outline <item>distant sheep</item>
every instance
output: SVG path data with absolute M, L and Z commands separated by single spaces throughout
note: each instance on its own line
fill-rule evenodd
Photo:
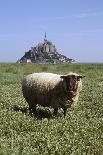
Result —
M 29 105 L 29 109 L 31 113 L 35 113 L 36 109 L 36 105 L 39 104 L 45 107 L 50 107 L 54 108 L 54 113 L 53 113 L 56 117 L 58 110 L 58 108 L 62 108 L 64 112 L 64 116 L 66 116 L 67 107 L 68 108 L 72 106 L 70 105 L 74 105 L 77 104 L 80 90 L 81 90 L 82 86 L 82 82 L 81 80 L 83 76 L 79 75 L 75 73 L 70 73 L 66 75 L 61 75 L 50 73 L 34 73 L 25 77 L 22 82 L 22 87 L 23 95 L 25 99 L 28 103 Z

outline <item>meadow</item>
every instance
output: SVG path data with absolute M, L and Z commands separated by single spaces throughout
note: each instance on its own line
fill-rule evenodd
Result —
M 25 64 L 0 64 L 0 155 L 103 155 L 103 64 L 69 64 L 59 65 Z M 52 117 L 51 114 L 54 110 L 50 108 L 37 107 L 38 115 L 36 116 L 30 116 L 28 109 L 28 105 L 23 97 L 21 89 L 21 82 L 22 78 L 28 74 L 35 72 L 50 72 L 54 73 L 65 74 L 70 71 L 75 72 L 86 76 L 83 80 L 83 87 L 80 96 L 78 106 L 70 108 L 67 112 L 67 116 L 64 118 L 62 110 L 60 108 L 57 117 Z

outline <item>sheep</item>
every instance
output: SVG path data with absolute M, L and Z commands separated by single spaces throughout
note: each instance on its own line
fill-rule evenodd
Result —
M 75 73 L 70 72 L 70 73 L 66 75 L 62 75 L 50 73 L 46 73 L 42 72 L 40 73 L 34 73 L 26 76 L 22 81 L 22 89 L 23 95 L 29 106 L 29 110 L 31 113 L 35 113 L 36 111 L 36 105 L 39 104 L 42 106 L 46 107 L 50 107 L 54 108 L 54 113 L 52 114 L 56 116 L 58 111 L 58 108 L 62 108 L 64 112 L 64 118 L 66 115 L 67 108 L 71 107 L 72 105 L 76 105 L 78 101 L 79 93 L 81 91 L 82 87 L 82 83 L 81 79 L 84 77 Z

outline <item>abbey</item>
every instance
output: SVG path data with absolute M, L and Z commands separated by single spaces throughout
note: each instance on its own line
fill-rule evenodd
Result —
M 47 40 L 46 34 L 45 32 L 44 41 L 42 43 L 38 43 L 37 46 L 31 47 L 31 49 L 29 51 L 25 52 L 24 56 L 16 62 L 19 63 L 43 63 L 54 64 L 69 63 L 74 62 L 74 60 L 66 57 L 66 56 L 60 54 L 57 50 L 55 46 L 52 42 Z

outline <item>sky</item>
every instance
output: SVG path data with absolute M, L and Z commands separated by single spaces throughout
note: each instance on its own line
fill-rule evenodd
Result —
M 44 36 L 46 31 L 48 40 L 53 42 L 58 50 L 58 52 L 62 54 L 79 62 L 96 62 L 100 63 L 103 62 L 103 0 L 0 0 L 0 62 L 15 62 L 23 56 L 25 52 L 29 50 L 32 46 L 36 46 L 39 42 L 43 42 Z

